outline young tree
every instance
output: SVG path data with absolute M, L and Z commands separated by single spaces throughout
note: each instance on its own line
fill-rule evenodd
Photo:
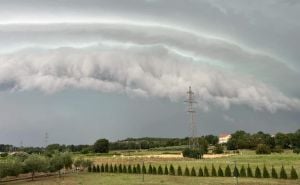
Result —
M 116 164 L 114 166 L 114 170 L 113 171 L 114 173 L 118 173 L 118 168 Z
M 105 171 L 106 173 L 109 172 L 109 166 L 106 162 L 105 167 Z
M 155 175 L 157 174 L 157 171 L 155 166 L 153 166 L 152 169 L 152 174 Z
M 141 168 L 140 164 L 137 164 L 137 173 L 140 174 L 141 172 Z
M 104 164 L 101 164 L 101 172 L 105 172 L 105 169 Z
M 261 178 L 261 172 L 258 166 L 257 166 L 255 170 L 255 177 L 257 178 Z
M 166 164 L 165 167 L 164 174 L 167 175 L 169 174 L 168 168 Z
M 188 167 L 186 166 L 184 174 L 186 176 L 190 176 L 190 172 Z
M 92 172 L 97 172 L 96 166 L 94 165 L 93 164 Z
M 213 164 L 212 165 L 211 176 L 215 177 L 216 175 L 217 177 L 217 173 L 215 168 Z
M 147 171 L 145 165 L 143 163 L 142 168 L 142 172 L 143 174 L 147 174 Z
M 182 170 L 180 165 L 179 165 L 177 170 L 177 174 L 178 176 L 182 176 Z
M 175 175 L 175 170 L 172 164 L 171 163 L 170 168 L 169 172 L 170 170 L 169 174 L 171 175 Z
M 263 178 L 270 178 L 269 172 L 268 171 L 265 165 L 264 164 L 263 171 Z
M 278 177 L 278 175 L 274 167 L 272 165 L 272 171 L 271 169 L 272 173 L 271 171 L 272 177 L 273 178 L 277 179 Z
M 62 160 L 63 160 L 64 168 L 67 169 L 71 169 L 72 167 L 73 161 L 71 153 L 67 152 L 65 152 L 61 154 Z
M 294 167 L 292 165 L 291 172 L 291 179 L 298 179 L 298 175 Z
M 88 172 L 92 172 L 92 166 L 89 166 L 88 168 Z
M 46 172 L 48 168 L 49 164 L 46 158 L 42 156 L 35 154 L 31 154 L 24 162 L 24 167 L 27 172 L 31 172 L 32 180 L 34 180 L 34 176 L 36 172 Z
M 63 169 L 64 165 L 64 163 L 61 153 L 56 152 L 56 154 L 55 152 L 50 160 L 50 170 L 51 172 L 55 172 L 58 171 L 59 178 L 61 175 L 61 171 L 59 170 Z
M 253 177 L 253 173 L 251 168 L 248 163 L 247 172 L 247 177 Z
M 150 164 L 148 168 L 148 174 L 152 174 L 153 173 L 152 169 L 152 165 Z
M 204 176 L 208 177 L 209 175 L 208 169 L 205 164 L 204 169 Z
M 132 173 L 132 168 L 130 164 L 129 165 L 127 169 L 128 173 Z
M 280 178 L 283 179 L 287 179 L 287 175 L 284 167 L 283 168 L 283 164 L 280 171 Z
M 136 174 L 137 172 L 136 166 L 134 164 L 133 169 L 133 173 Z
M 225 169 L 225 176 L 227 177 L 231 177 L 231 170 L 228 164 Z
M 233 176 L 235 177 L 239 177 L 239 172 L 236 166 L 234 167 Z
M 194 167 L 192 167 L 191 174 L 191 176 L 196 176 L 196 172 Z
M 99 139 L 94 143 L 93 148 L 95 153 L 108 153 L 109 151 L 109 141 L 106 139 Z
M 161 166 L 162 165 L 159 165 L 158 170 L 158 174 L 161 175 L 163 174 L 163 170 Z
M 200 166 L 198 176 L 203 177 L 204 175 L 204 174 L 203 170 Z
M 22 166 L 21 161 L 20 161 L 16 159 L 7 159 L 5 160 L 0 160 L 0 178 L 2 178 L 8 176 L 18 176 L 22 171 Z
M 127 168 L 125 164 L 124 163 L 122 171 L 123 173 L 127 173 Z
M 224 175 L 222 168 L 219 166 L 218 171 L 218 175 L 219 177 L 223 177 Z
M 113 173 L 113 168 L 112 164 L 110 164 L 109 171 L 111 173 Z
M 240 170 L 240 177 L 246 177 L 247 175 L 246 174 L 246 170 L 243 164 Z
M 101 166 L 97 165 L 96 170 L 96 172 L 100 172 L 100 167 Z
M 122 164 L 119 164 L 118 168 L 118 172 L 121 173 L 122 173 Z

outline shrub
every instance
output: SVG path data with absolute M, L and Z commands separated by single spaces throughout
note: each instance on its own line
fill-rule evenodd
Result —
M 133 169 L 133 173 L 136 174 L 137 172 L 136 166 L 134 164 Z
M 184 174 L 186 176 L 190 176 L 190 172 L 188 167 L 186 166 Z
M 13 159 L 10 159 L 6 160 L 0 160 L 0 178 L 2 178 L 8 176 L 18 176 L 22 171 L 22 166 L 21 161 Z
M 217 144 L 213 150 L 213 153 L 216 154 L 220 154 L 224 153 L 223 146 L 221 144 Z
M 142 172 L 143 174 L 147 174 L 147 171 L 145 165 L 143 163 L 142 168 Z
M 239 177 L 239 171 L 235 165 L 233 172 L 233 176 L 235 177 Z
M 100 168 L 99 165 L 97 165 L 96 170 L 96 172 L 100 172 Z
M 280 172 L 280 178 L 283 179 L 287 179 L 287 175 L 284 167 L 282 165 Z
M 274 167 L 272 165 L 272 169 L 271 172 L 272 178 L 273 178 L 277 179 L 278 177 L 278 175 Z
M 271 152 L 276 153 L 283 153 L 284 151 L 280 145 L 276 145 L 275 148 L 271 149 Z
M 109 167 L 107 163 L 105 165 L 105 172 L 109 172 Z
M 214 165 L 212 165 L 211 176 L 217 176 L 217 173 L 215 168 Z
M 263 173 L 263 178 L 270 178 L 269 172 L 268 171 L 265 165 L 264 164 Z
M 127 169 L 126 165 L 123 165 L 122 173 L 123 171 L 123 173 L 127 173 Z
M 170 171 L 169 174 L 171 175 L 175 175 L 175 171 L 173 165 L 171 163 L 170 167 Z
M 140 174 L 141 172 L 141 168 L 140 164 L 137 164 L 137 173 Z
M 257 166 L 255 170 L 255 177 L 257 178 L 261 178 L 261 172 L 258 166 Z
M 166 164 L 165 167 L 164 174 L 167 175 L 169 174 L 168 168 Z
M 256 150 L 256 154 L 270 154 L 271 152 L 271 150 L 269 146 L 264 144 L 258 144 Z
M 132 168 L 130 164 L 129 163 L 127 170 L 128 173 L 132 173 Z
M 94 164 L 92 170 L 93 172 L 97 172 L 96 166 Z
M 158 170 L 158 174 L 161 175 L 163 174 L 163 170 L 161 166 L 162 165 L 159 165 Z
M 112 164 L 110 164 L 109 171 L 111 173 L 113 173 L 113 168 Z
M 253 173 L 251 168 L 248 163 L 247 172 L 247 177 L 253 177 Z
M 209 175 L 208 169 L 205 164 L 204 169 L 204 176 L 208 177 Z
M 178 166 L 177 173 L 178 176 L 182 176 L 182 171 L 181 166 Z
M 116 173 L 118 172 L 118 168 L 116 164 L 115 163 L 113 172 Z
M 109 141 L 106 139 L 100 139 L 98 140 L 94 143 L 93 148 L 95 153 L 108 153 L 109 149 Z
M 228 164 L 225 169 L 225 176 L 227 177 L 231 177 L 231 170 Z
M 223 177 L 224 175 L 222 168 L 219 166 L 218 171 L 218 176 Z
M 203 177 L 204 175 L 204 173 L 201 167 L 200 166 L 198 176 Z
M 243 164 L 240 170 L 240 177 L 246 177 L 247 176 L 246 173 L 246 168 L 245 170 L 244 166 Z
M 195 149 L 185 148 L 182 153 L 183 155 L 183 157 L 193 158 L 197 159 L 201 159 L 204 153 L 201 149 Z
M 298 175 L 294 167 L 292 165 L 291 172 L 291 179 L 298 179 Z
M 150 164 L 148 168 L 148 174 L 152 174 L 152 165 Z
M 7 157 L 8 155 L 8 153 L 6 152 L 2 152 L 4 153 L 0 153 L 0 157 Z
M 105 168 L 103 164 L 101 164 L 101 172 L 105 172 Z
M 300 152 L 300 148 L 295 148 L 294 150 L 293 148 L 293 153 L 299 154 Z
M 157 173 L 156 167 L 154 165 L 152 168 L 152 174 L 156 175 Z
M 192 167 L 191 174 L 191 176 L 196 176 L 196 172 L 194 167 Z

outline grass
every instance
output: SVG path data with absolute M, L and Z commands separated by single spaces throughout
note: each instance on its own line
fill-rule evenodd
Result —
M 210 185 L 221 184 L 219 185 L 236 184 L 236 179 L 229 177 L 219 177 L 215 178 L 209 177 L 181 177 L 175 176 L 145 175 L 144 182 L 142 180 L 142 175 L 124 174 L 109 174 L 87 173 L 83 173 L 79 174 L 74 174 L 66 176 L 63 178 L 51 177 L 44 179 L 40 179 L 33 181 L 28 181 L 8 183 L 11 185 L 54 185 L 58 184 L 75 185 L 122 185 L 126 184 L 135 185 L 183 185 L 181 184 L 190 185 Z M 300 180 L 278 180 L 270 179 L 240 178 L 238 183 L 241 185 L 254 185 L 252 184 L 261 185 L 293 185 L 300 184 Z

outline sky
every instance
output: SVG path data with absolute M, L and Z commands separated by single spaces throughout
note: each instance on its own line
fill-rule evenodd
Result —
M 300 128 L 300 21 L 300 2 L 296 0 L 234 0 L 230 1 L 218 0 L 97 0 L 0 0 L 0 143 L 29 146 L 45 146 L 45 132 L 49 135 L 48 143 L 73 144 L 92 144 L 97 138 L 107 138 L 112 141 L 133 137 L 185 137 L 190 135 L 189 117 L 185 101 L 189 86 L 191 86 L 197 102 L 195 106 L 196 112 L 197 135 L 229 133 L 239 130 L 250 132 L 264 131 L 273 134 L 279 132 L 293 132 Z

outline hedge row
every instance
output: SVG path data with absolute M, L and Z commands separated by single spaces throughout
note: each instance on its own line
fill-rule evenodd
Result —
M 88 169 L 89 172 L 115 173 L 124 173 L 141 174 L 166 175 L 189 176 L 210 177 L 243 177 L 266 178 L 273 178 L 288 179 L 288 177 L 284 166 L 282 166 L 278 174 L 274 167 L 272 165 L 271 174 L 266 167 L 265 165 L 262 170 L 258 166 L 253 170 L 249 165 L 246 167 L 243 166 L 239 169 L 235 166 L 232 171 L 228 164 L 224 170 L 219 166 L 217 170 L 213 164 L 210 173 L 207 167 L 208 166 L 200 167 L 197 171 L 193 166 L 190 170 L 187 166 L 183 169 L 179 165 L 176 170 L 173 165 L 167 166 L 166 164 L 163 168 L 160 164 L 158 167 L 150 165 L 147 166 L 138 164 L 136 165 L 109 164 L 102 164 L 102 166 L 98 165 L 89 166 Z M 294 167 L 292 165 L 290 179 L 298 179 L 298 175 Z

